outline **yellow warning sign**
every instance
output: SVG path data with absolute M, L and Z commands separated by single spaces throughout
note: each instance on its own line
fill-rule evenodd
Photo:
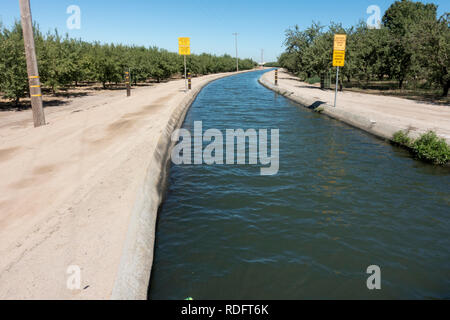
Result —
M 346 42 L 347 36 L 344 34 L 336 34 L 334 38 L 334 42 L 333 61 L 333 66 L 336 67 L 343 67 L 345 64 L 345 58 Z
M 346 43 L 347 35 L 343 34 L 336 34 L 334 38 L 334 51 L 345 51 L 346 49 Z
M 335 50 L 333 54 L 333 67 L 344 67 L 345 63 L 345 51 L 337 51 Z
M 190 52 L 190 47 L 179 47 L 179 55 L 188 55 L 192 54 Z
M 190 55 L 190 38 L 186 37 L 181 37 L 177 40 L 179 40 L 179 54 L 182 55 Z
M 182 47 L 190 46 L 190 38 L 188 37 L 180 37 L 179 40 L 179 46 Z

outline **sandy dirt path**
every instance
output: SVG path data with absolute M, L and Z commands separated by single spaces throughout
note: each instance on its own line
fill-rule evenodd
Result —
M 410 130 L 410 135 L 415 138 L 421 134 L 431 130 L 435 131 L 438 135 L 444 138 L 450 143 L 450 106 L 440 105 L 436 105 L 399 98 L 387 96 L 383 96 L 350 92 L 338 92 L 337 105 L 337 117 L 348 118 L 353 121 L 361 123 L 357 125 L 363 129 L 367 121 L 369 127 L 373 124 L 374 128 L 367 128 L 381 133 L 385 133 L 390 137 L 393 132 L 400 130 Z M 302 82 L 296 77 L 280 69 L 279 74 L 279 87 L 287 91 L 291 98 L 297 97 L 304 101 L 309 105 L 315 104 L 316 106 L 320 106 L 320 102 L 331 106 L 334 105 L 334 90 L 321 90 L 318 86 L 312 85 Z M 273 84 L 274 80 L 274 71 L 264 74 L 262 79 L 269 83 Z M 334 111 L 330 109 L 331 115 Z M 350 114 L 352 117 L 345 116 Z
M 146 170 L 160 135 L 173 111 L 185 97 L 183 79 L 133 90 L 131 98 L 125 98 L 125 91 L 111 92 L 77 99 L 62 108 L 46 108 L 47 127 L 33 128 L 31 111 L 0 113 L 0 299 L 109 299 L 113 287 L 133 205 L 136 197 L 136 190 L 143 182 Z M 81 270 L 81 290 L 69 291 L 66 284 L 68 279 L 67 268 L 72 265 L 79 266 Z M 200 86 L 223 75 L 219 74 L 193 79 L 193 88 Z

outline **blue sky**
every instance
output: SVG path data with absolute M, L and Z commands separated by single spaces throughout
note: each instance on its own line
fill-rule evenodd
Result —
M 62 33 L 69 33 L 70 37 L 82 38 L 83 40 L 142 45 L 148 46 L 153 45 L 173 51 L 177 50 L 177 38 L 181 36 L 191 37 L 192 53 L 208 52 L 220 55 L 226 53 L 235 55 L 234 37 L 232 32 L 238 32 L 240 57 L 250 57 L 257 61 L 261 59 L 261 48 L 265 53 L 265 61 L 274 61 L 283 50 L 284 30 L 296 24 L 303 28 L 311 24 L 312 20 L 327 24 L 331 21 L 341 22 L 346 26 L 354 25 L 361 19 L 367 20 L 370 15 L 365 12 L 370 5 L 379 5 L 382 15 L 394 0 L 284 0 L 272 1 L 262 0 L 258 1 L 250 0 L 185 0 L 181 1 L 169 0 L 161 1 L 147 0 L 31 0 L 33 18 L 40 26 L 43 32 L 57 28 Z M 8 27 L 20 16 L 18 0 L 0 0 L 0 20 Z M 69 16 L 66 11 L 70 5 L 78 5 L 81 10 L 81 30 L 69 30 L 65 24 Z M 450 11 L 450 0 L 445 0 L 428 1 L 439 5 L 439 14 Z

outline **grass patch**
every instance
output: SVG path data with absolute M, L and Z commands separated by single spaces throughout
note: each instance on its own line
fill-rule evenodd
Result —
M 408 135 L 408 132 L 401 131 L 397 131 L 399 132 L 394 133 L 393 138 L 393 142 L 400 145 L 410 147 L 413 141 Z
M 319 76 L 314 76 L 310 78 L 308 78 L 304 81 L 309 84 L 313 84 L 320 83 L 321 80 Z
M 406 147 L 414 154 L 417 159 L 435 164 L 445 166 L 450 160 L 450 146 L 446 143 L 445 139 L 438 137 L 434 131 L 430 131 L 422 135 L 416 140 L 411 139 L 408 135 L 408 132 L 399 131 L 394 134 L 393 139 L 395 143 Z

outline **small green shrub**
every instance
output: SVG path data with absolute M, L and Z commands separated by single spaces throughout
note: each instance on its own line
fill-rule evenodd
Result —
M 438 165 L 445 165 L 450 159 L 450 147 L 443 138 L 439 138 L 433 131 L 423 134 L 420 138 L 413 142 L 411 146 L 414 153 L 418 159 L 431 162 Z
M 407 132 L 401 131 L 397 131 L 399 132 L 394 133 L 393 137 L 393 141 L 398 144 L 404 146 L 411 146 L 412 142 L 412 139 L 408 136 Z
M 308 78 L 304 81 L 309 84 L 313 84 L 320 83 L 321 80 L 320 77 L 316 76 L 312 76 L 314 77 Z

